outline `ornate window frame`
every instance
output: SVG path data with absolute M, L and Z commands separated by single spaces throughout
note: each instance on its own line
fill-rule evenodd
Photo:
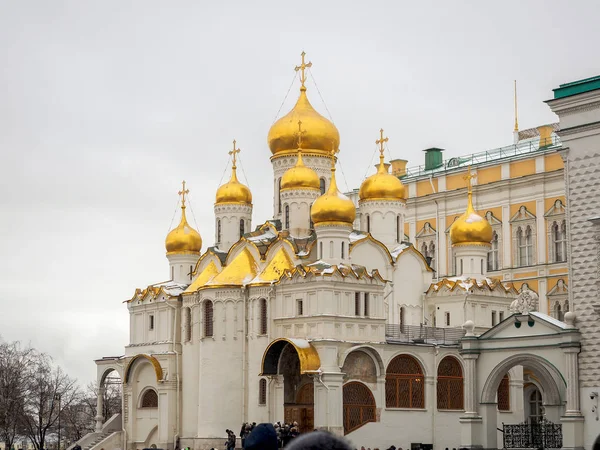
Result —
M 485 217 L 488 222 L 492 227 L 493 233 L 495 233 L 497 237 L 497 248 L 494 250 L 493 245 L 488 254 L 493 251 L 497 252 L 496 269 L 490 269 L 489 260 L 486 260 L 487 268 L 488 272 L 493 272 L 502 270 L 502 264 L 503 256 L 502 251 L 503 247 L 502 232 L 502 221 L 495 217 L 491 211 L 486 211 Z
M 429 265 L 434 271 L 436 270 L 437 246 L 437 230 L 431 226 L 430 222 L 425 222 L 421 230 L 415 235 L 416 247 L 423 255 L 426 259 L 431 258 Z
M 544 215 L 546 222 L 547 241 L 549 261 L 551 263 L 557 263 L 566 262 L 568 258 L 567 251 L 567 247 L 566 212 L 566 208 L 561 199 L 557 199 L 552 206 Z M 562 229 L 564 226 L 563 245 L 564 259 L 560 260 L 557 260 L 555 236 L 554 238 L 553 229 L 555 223 Z
M 564 314 L 571 309 L 569 304 L 568 295 L 568 285 L 562 278 L 557 281 L 557 283 L 547 294 L 548 303 L 550 314 L 553 317 L 559 320 L 564 320 Z
M 513 252 L 513 267 L 529 267 L 537 264 L 537 237 L 536 216 L 527 210 L 526 206 L 522 205 L 517 212 L 510 220 Z M 529 263 L 521 266 L 521 250 L 518 239 L 519 233 L 519 228 L 525 234 L 529 226 L 531 233 L 531 254 Z

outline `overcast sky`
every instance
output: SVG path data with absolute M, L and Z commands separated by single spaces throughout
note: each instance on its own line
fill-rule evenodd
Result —
M 526 128 L 558 120 L 544 103 L 560 83 L 598 75 L 599 3 L 552 1 L 295 1 L 50 1 L 0 0 L 0 256 L 0 335 L 6 340 L 21 340 L 47 352 L 84 384 L 95 378 L 94 358 L 121 354 L 128 341 L 128 314 L 124 302 L 136 289 L 168 278 L 164 241 L 172 220 L 181 180 L 187 180 L 193 215 L 206 247 L 214 244 L 213 198 L 226 166 L 233 137 L 238 141 L 244 171 L 254 196 L 254 226 L 272 216 L 271 168 L 266 136 L 290 85 L 304 49 L 316 79 L 307 81 L 311 102 L 324 116 L 328 113 L 315 87 L 315 80 L 341 137 L 342 189 L 358 187 L 366 171 L 373 172 L 373 152 L 379 128 L 384 127 L 392 157 L 409 159 L 409 166 L 423 164 L 423 148 L 441 146 L 450 157 L 512 144 L 514 79 L 518 79 L 520 128 Z M 279 115 L 287 113 L 297 98 L 299 84 L 297 79 Z

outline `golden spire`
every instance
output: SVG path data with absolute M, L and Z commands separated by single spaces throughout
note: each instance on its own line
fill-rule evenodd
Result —
M 233 157 L 232 166 L 232 167 L 235 172 L 236 166 L 236 162 L 237 160 L 236 155 L 241 151 L 238 147 L 236 150 L 236 141 L 234 138 L 233 143 L 233 149 L 227 153 Z
M 252 196 L 248 187 L 239 182 L 237 178 L 237 154 L 240 153 L 240 149 L 236 147 L 236 140 L 233 140 L 233 149 L 227 153 L 232 156 L 232 172 L 230 181 L 221 186 L 217 191 L 216 198 L 216 204 L 229 203 L 237 203 L 252 204 Z
M 517 100 L 517 84 L 515 79 L 514 81 L 514 105 L 515 121 L 514 130 L 515 132 L 519 131 L 518 119 Z
M 380 169 L 384 168 L 384 144 L 389 141 L 389 138 L 387 137 L 384 138 L 383 135 L 384 130 L 380 128 L 380 139 L 376 140 L 376 145 L 377 143 L 380 147 L 379 152 L 380 150 Z
M 467 182 L 468 196 L 468 202 L 467 211 L 471 211 L 470 212 L 474 211 L 474 209 L 472 203 L 472 185 L 471 180 L 477 176 L 471 173 L 471 166 L 468 166 L 468 171 L 467 175 L 463 176 L 463 179 Z
M 301 64 L 302 65 L 294 67 L 296 72 L 301 71 L 301 75 L 300 79 L 301 83 L 301 91 L 306 91 L 305 82 L 306 80 L 305 69 L 308 68 L 312 67 L 312 62 L 305 63 L 305 54 L 304 50 L 301 54 Z
M 189 195 L 189 189 L 186 189 L 186 183 L 184 179 L 182 182 L 182 190 L 178 192 L 178 196 L 179 194 L 181 197 L 181 208 L 184 209 L 186 208 L 185 203 L 186 198 L 185 198 L 188 193 Z

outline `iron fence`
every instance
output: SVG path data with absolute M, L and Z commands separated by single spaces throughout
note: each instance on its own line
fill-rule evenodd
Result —
M 413 343 L 417 344 L 422 343 L 431 344 L 456 345 L 465 334 L 465 330 L 461 328 L 444 328 L 424 326 L 389 324 L 386 327 L 386 339 L 390 342 L 409 343 Z
M 511 424 L 507 425 L 503 423 L 503 446 L 505 449 L 530 448 L 537 449 L 541 448 L 546 449 L 556 449 L 561 448 L 563 443 L 562 434 L 562 425 L 551 422 L 545 419 L 537 421 L 526 421 L 519 424 Z

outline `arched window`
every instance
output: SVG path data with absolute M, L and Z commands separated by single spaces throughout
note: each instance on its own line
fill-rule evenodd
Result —
M 366 228 L 367 228 L 366 230 L 369 234 L 371 230 L 370 221 L 370 217 L 368 214 L 366 217 Z
M 344 259 L 345 257 L 345 242 L 342 241 L 341 244 L 341 259 Z
M 219 219 L 217 219 L 217 244 L 220 244 L 221 242 L 222 233 L 221 224 L 221 220 Z
M 278 212 L 280 215 L 282 211 L 281 194 L 281 178 L 279 178 L 278 181 Z
M 552 226 L 552 232 L 551 234 L 553 243 L 554 253 L 554 262 L 562 262 L 566 261 L 566 221 L 562 220 L 560 223 L 554 222 Z
M 518 246 L 519 266 L 528 266 L 532 264 L 533 248 L 533 244 L 532 229 L 528 225 L 524 231 L 520 226 L 517 231 L 517 240 Z
M 312 205 L 311 203 L 309 210 L 310 223 L 309 227 L 311 230 L 314 229 L 314 223 L 313 223 L 311 211 L 312 211 Z
M 260 325 L 259 334 L 264 335 L 268 334 L 267 333 L 267 304 L 266 299 L 262 298 L 264 299 L 260 299 Z
M 497 405 L 499 411 L 510 411 L 510 379 L 507 373 L 501 381 L 498 388 L 497 395 Z
M 556 302 L 555 306 L 554 307 L 554 317 L 559 320 L 562 321 L 564 321 L 564 313 L 562 310 L 562 308 L 559 302 Z
M 213 302 L 207 299 L 204 303 L 204 337 L 213 337 Z
M 184 308 L 184 314 L 185 334 L 185 338 L 184 338 L 186 342 L 190 341 L 192 338 L 192 323 L 191 310 L 189 307 L 185 307 L 187 308 Z
M 495 271 L 499 269 L 499 241 L 498 234 L 494 230 L 493 235 L 491 242 L 491 247 L 487 255 L 487 271 Z
M 437 406 L 439 410 L 464 410 L 464 384 L 462 368 L 459 362 L 455 357 L 447 356 L 440 363 L 438 367 L 437 394 Z
M 399 316 L 400 331 L 403 333 L 404 333 L 405 318 L 405 309 L 404 307 L 400 307 Z
M 158 408 L 158 397 L 157 393 L 153 389 L 149 389 L 144 393 L 140 404 L 141 408 Z
M 376 421 L 376 405 L 374 397 L 370 389 L 365 384 L 358 382 L 348 382 L 343 387 L 343 414 L 344 434 L 347 434 L 367 423 Z
M 398 214 L 396 221 L 396 241 L 397 243 L 401 243 L 402 239 L 401 228 L 401 218 Z
M 319 242 L 319 258 L 322 259 L 323 257 L 323 242 Z
M 425 408 L 424 381 L 423 371 L 417 360 L 411 356 L 407 355 L 400 355 L 391 360 L 387 368 L 385 389 L 386 397 L 386 407 L 391 408 Z
M 544 412 L 544 408 L 542 400 L 542 396 L 539 389 L 535 388 L 531 393 L 529 397 L 529 411 L 530 413 L 529 418 L 532 423 L 538 422 L 539 420 L 543 419 Z
M 243 236 L 245 232 L 245 226 L 244 219 L 240 219 L 239 224 L 239 238 L 241 239 Z
M 286 204 L 285 207 L 285 228 L 288 229 L 289 229 L 290 223 L 290 216 L 289 205 Z
M 267 380 L 263 378 L 262 377 L 259 381 L 259 402 L 258 400 L 259 405 L 266 405 L 267 395 Z
M 320 178 L 320 183 L 319 181 L 320 187 L 320 193 L 322 196 L 325 192 L 326 183 L 324 178 Z
M 430 262 L 429 264 L 431 268 L 435 271 L 436 269 L 436 250 L 435 243 L 432 241 L 429 246 L 429 252 L 428 257 L 430 258 Z

